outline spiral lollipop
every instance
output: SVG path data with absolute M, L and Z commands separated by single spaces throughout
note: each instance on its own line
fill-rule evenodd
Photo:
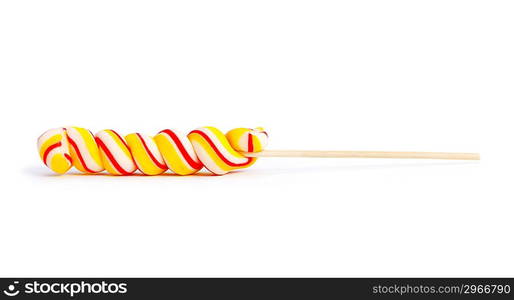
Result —
M 146 175 L 158 175 L 169 169 L 179 175 L 189 175 L 197 172 L 204 167 L 211 172 L 218 175 L 222 175 L 234 170 L 249 167 L 256 161 L 255 157 L 244 156 L 240 152 L 255 153 L 263 150 L 267 143 L 267 133 L 261 128 L 250 129 L 246 128 L 237 128 L 230 131 L 225 135 L 215 127 L 204 127 L 191 131 L 187 136 L 173 130 L 167 129 L 161 131 L 153 137 L 139 133 L 132 133 L 123 137 L 115 131 L 110 129 L 100 131 L 94 135 L 91 131 L 78 127 L 67 127 L 48 130 L 39 137 L 38 146 L 40 157 L 47 166 L 55 172 L 62 174 L 66 172 L 73 166 L 80 171 L 86 173 L 98 173 L 104 170 L 113 175 L 131 175 L 137 170 Z
M 95 134 L 85 128 L 75 127 L 62 127 L 48 130 L 39 137 L 38 142 L 39 153 L 43 162 L 56 173 L 64 174 L 73 166 L 83 173 L 98 173 L 104 170 L 113 175 L 130 175 L 138 170 L 145 175 L 158 175 L 168 170 L 180 175 L 191 175 L 204 168 L 217 175 L 223 175 L 233 170 L 246 168 L 255 163 L 257 157 L 318 157 L 341 158 L 396 158 L 429 159 L 480 160 L 480 155 L 476 153 L 420 152 L 349 151 L 278 150 L 264 150 L 267 144 L 268 134 L 260 127 L 254 129 L 244 128 L 233 129 L 225 134 L 213 127 L 203 127 L 193 130 L 187 135 L 167 128 L 152 136 L 134 132 L 123 137 L 114 130 L 102 130 Z

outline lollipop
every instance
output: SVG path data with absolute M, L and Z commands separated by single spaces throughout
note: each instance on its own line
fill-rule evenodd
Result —
M 97 173 L 105 171 L 113 175 L 132 175 L 138 170 L 145 175 L 158 175 L 170 170 L 179 175 L 191 175 L 204 168 L 217 175 L 223 175 L 233 170 L 246 168 L 254 164 L 258 157 L 319 157 L 342 158 L 400 158 L 423 159 L 479 160 L 480 156 L 476 153 L 414 152 L 350 151 L 271 150 L 264 150 L 267 144 L 268 134 L 260 127 L 254 129 L 244 128 L 233 129 L 225 134 L 213 127 L 203 127 L 193 130 L 187 136 L 175 130 L 166 129 L 153 136 L 133 132 L 123 137 L 114 130 L 102 130 L 95 134 L 86 129 L 78 127 L 63 127 L 48 130 L 38 138 L 38 148 L 41 159 L 50 169 L 59 174 L 65 173 L 73 166 L 83 173 Z

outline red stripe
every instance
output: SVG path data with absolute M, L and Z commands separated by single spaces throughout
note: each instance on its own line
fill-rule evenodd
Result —
M 253 139 L 253 135 L 249 133 L 248 134 L 248 152 L 253 152 L 254 150 Z
M 144 147 L 145 150 L 155 165 L 156 165 L 160 168 L 166 170 L 167 168 L 167 166 L 163 164 L 162 164 L 157 160 L 148 147 L 142 136 L 138 133 L 136 133 L 141 142 Z
M 51 151 L 56 148 L 61 146 L 63 144 L 60 141 L 54 144 L 53 144 L 46 149 L 43 155 L 43 162 L 48 166 L 47 162 L 46 161 L 48 156 L 50 152 Z
M 101 150 L 104 151 L 105 154 L 108 158 L 116 170 L 123 175 L 130 175 L 131 173 L 132 172 L 128 172 L 123 169 L 116 160 L 108 148 L 103 142 L 102 140 L 97 137 L 95 137 L 95 139 Z
M 79 159 L 80 162 L 86 171 L 90 173 L 96 173 L 96 172 L 89 169 L 85 163 L 80 151 L 79 150 L 77 145 L 68 135 L 68 140 L 69 142 L 72 146 Z
M 200 169 L 202 168 L 202 164 L 198 162 L 194 161 L 185 148 L 176 134 L 172 131 L 168 129 L 164 130 L 163 130 L 159 133 L 163 133 L 166 134 L 171 138 L 178 148 L 181 154 L 185 159 L 188 164 L 189 164 L 191 168 L 196 169 Z
M 203 132 L 198 130 L 195 130 L 190 133 L 191 134 L 195 133 L 198 134 L 208 142 L 211 147 L 220 158 L 225 163 L 230 166 L 235 167 L 240 167 L 245 166 L 252 162 L 252 158 L 247 158 L 248 160 L 247 162 L 239 164 L 234 163 L 230 161 L 225 157 L 223 155 L 215 145 L 211 139 Z

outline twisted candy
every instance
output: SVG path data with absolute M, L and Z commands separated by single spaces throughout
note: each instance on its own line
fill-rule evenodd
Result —
M 238 152 L 261 152 L 267 143 L 267 133 L 261 128 L 252 129 L 242 128 L 233 129 L 225 135 L 215 127 L 203 127 L 192 131 L 186 136 L 169 129 L 163 130 L 153 137 L 137 133 L 131 133 L 124 138 L 113 130 L 103 130 L 94 135 L 87 129 L 75 127 L 49 129 L 38 138 L 38 147 L 41 158 L 46 165 L 55 172 L 62 174 L 66 172 L 73 166 L 82 172 L 89 173 L 96 173 L 105 170 L 112 175 L 130 175 L 138 169 L 145 175 L 158 175 L 169 169 L 180 175 L 189 175 L 198 172 L 203 166 L 214 174 L 222 175 L 236 169 L 250 167 L 257 159 L 246 157 Z

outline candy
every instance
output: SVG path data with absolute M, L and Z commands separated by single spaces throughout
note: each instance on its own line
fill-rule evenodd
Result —
M 48 130 L 38 140 L 38 147 L 41 158 L 46 165 L 55 172 L 62 174 L 69 170 L 73 164 L 79 171 L 87 173 L 97 173 L 104 170 L 113 175 L 131 175 L 137 170 L 146 175 L 160 175 L 168 169 L 179 175 L 189 175 L 197 172 L 204 167 L 215 174 L 222 175 L 234 170 L 249 167 L 257 160 L 253 157 L 246 157 L 239 152 L 255 153 L 263 150 L 267 143 L 267 133 L 261 128 L 252 129 L 242 128 L 233 129 L 225 135 L 215 127 L 203 127 L 192 131 L 187 136 L 175 131 L 168 129 L 163 130 L 154 137 L 138 133 L 131 133 L 123 137 L 113 130 L 103 130 L 94 135 L 87 129 L 76 127 L 68 127 Z

